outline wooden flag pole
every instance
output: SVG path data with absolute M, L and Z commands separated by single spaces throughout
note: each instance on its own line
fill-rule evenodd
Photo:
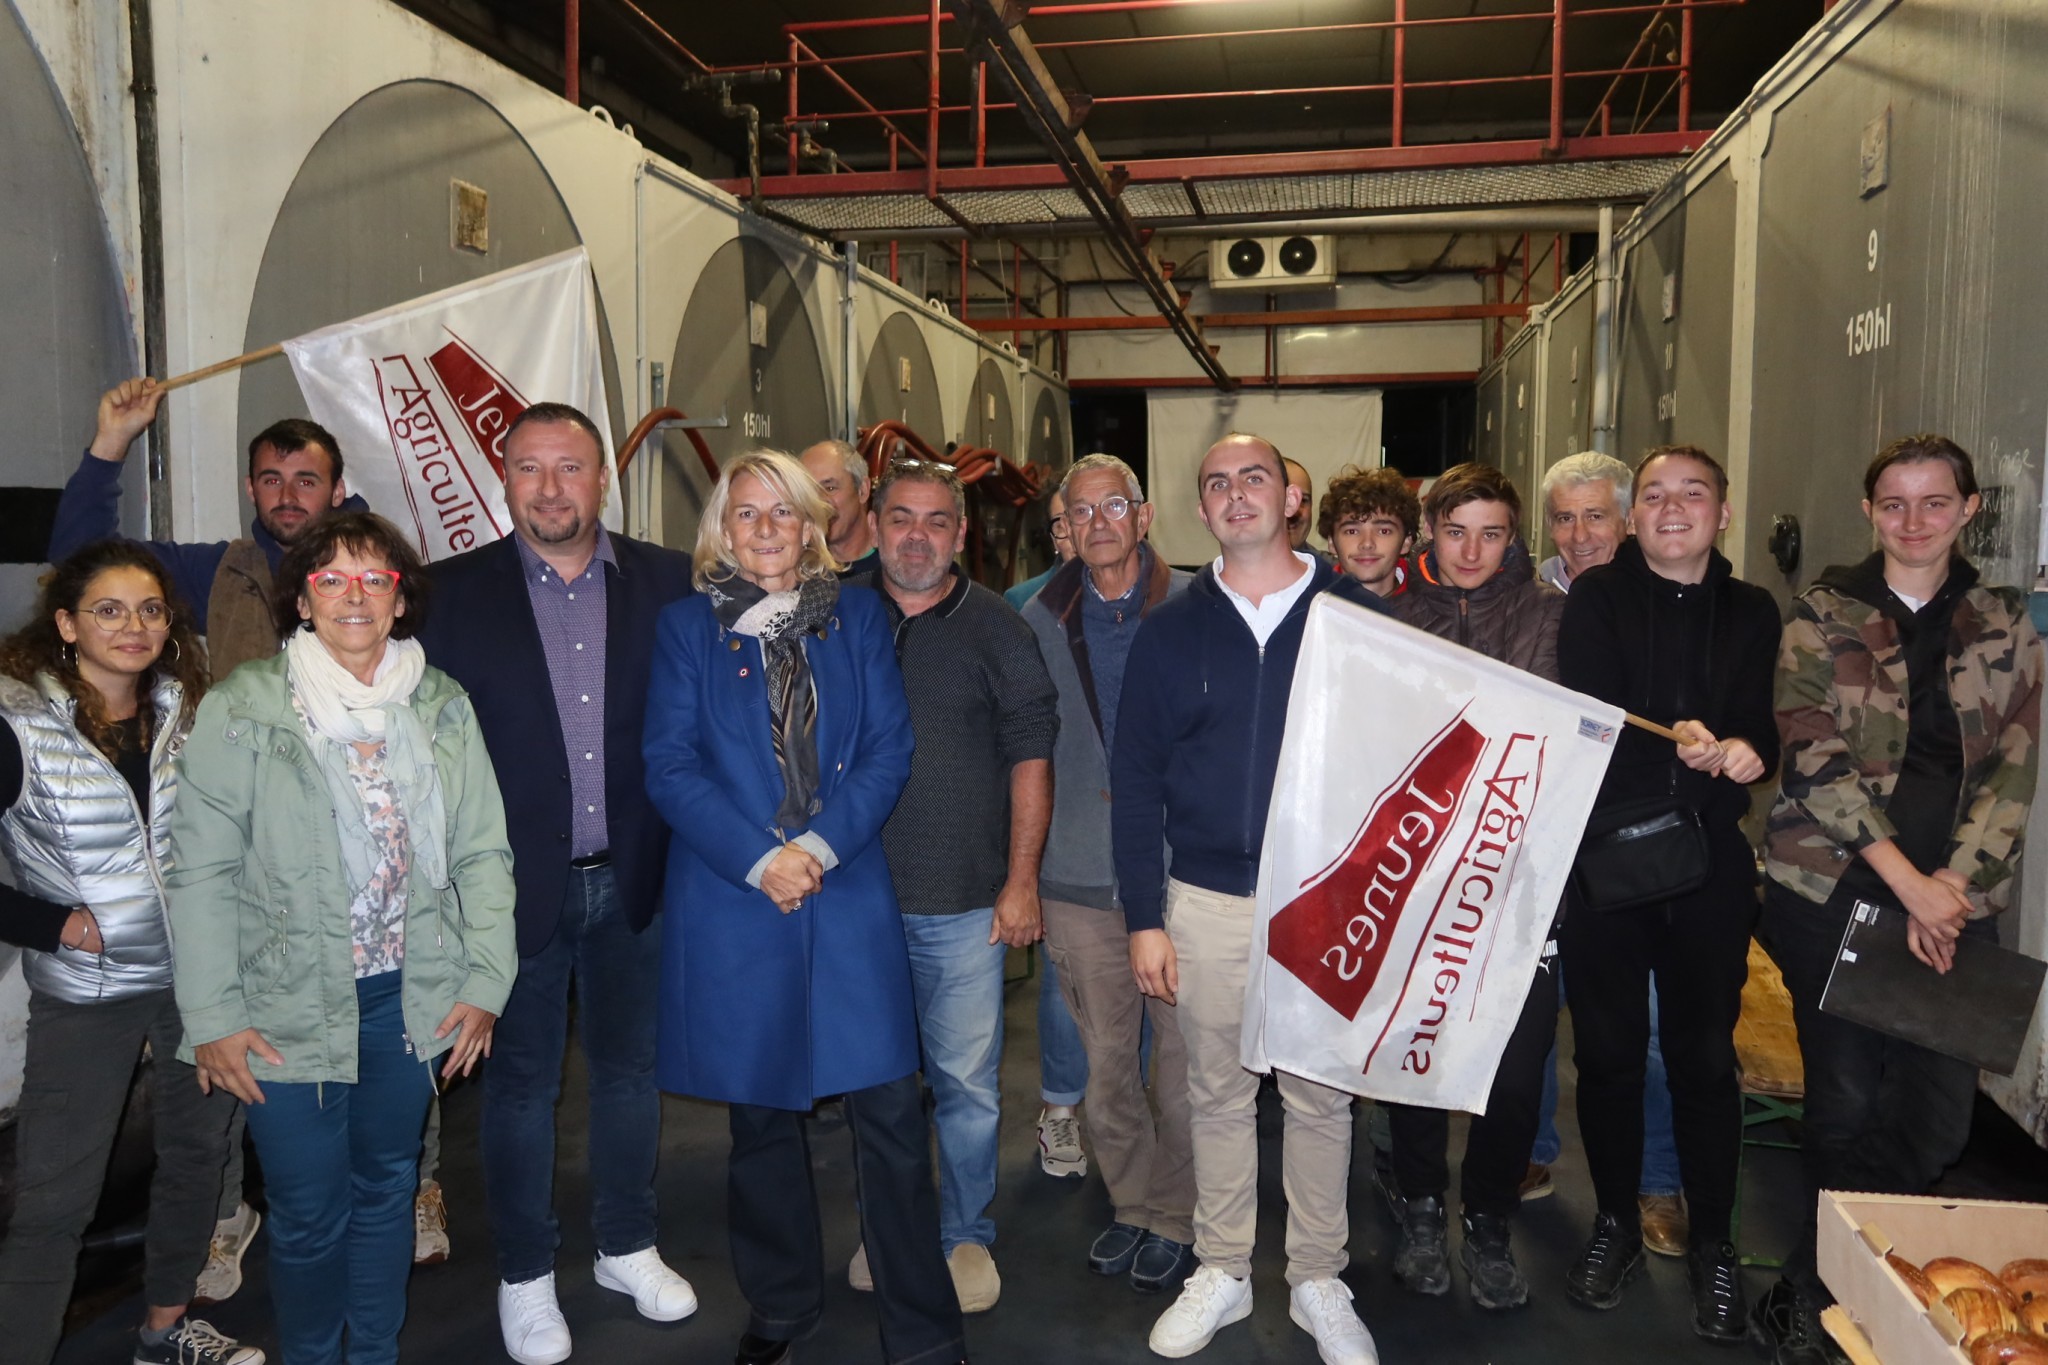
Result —
M 1672 740 L 1682 745 L 1689 744 L 1688 740 L 1673 729 L 1630 713 L 1625 713 L 1625 719 L 1627 723 Z
M 160 391 L 169 391 L 283 353 L 283 343 L 278 343 L 197 369 L 174 377 L 159 384 Z

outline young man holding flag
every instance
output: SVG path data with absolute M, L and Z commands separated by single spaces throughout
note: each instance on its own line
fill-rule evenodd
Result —
M 1199 470 L 1199 513 L 1222 551 L 1185 592 L 1154 607 L 1131 644 L 1111 761 L 1113 861 L 1129 934 L 1132 969 L 1144 993 L 1176 1005 L 1187 1054 L 1195 1183 L 1195 1272 L 1149 1336 L 1153 1352 L 1175 1359 L 1202 1351 L 1219 1328 L 1250 1316 L 1250 1260 L 1256 1224 L 1258 1076 L 1239 1062 L 1260 859 L 1293 676 L 1312 599 L 1325 591 L 1380 612 L 1383 601 L 1311 555 L 1290 549 L 1288 522 L 1302 506 L 1270 441 L 1233 433 L 1209 448 Z M 1376 1365 L 1377 1353 L 1339 1275 L 1348 1262 L 1346 1206 L 1352 1123 L 1350 1094 L 1283 1071 L 1277 1079 L 1288 1120 L 1283 1155 L 1291 1319 L 1314 1336 L 1324 1365 Z M 1171 879 L 1165 865 L 1165 844 L 1175 850 Z

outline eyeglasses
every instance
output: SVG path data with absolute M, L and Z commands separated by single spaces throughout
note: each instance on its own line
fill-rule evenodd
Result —
M 308 573 L 305 580 L 313 593 L 322 598 L 339 598 L 349 591 L 351 584 L 359 585 L 365 595 L 373 597 L 389 596 L 397 589 L 401 576 L 397 570 L 372 570 L 357 574 L 346 574 L 332 569 Z
M 1079 503 L 1069 505 L 1065 518 L 1075 527 L 1085 527 L 1099 511 L 1110 521 L 1123 521 L 1140 502 L 1121 496 L 1111 496 L 1094 505 Z
M 1070 528 L 1066 516 L 1064 514 L 1049 519 L 1049 525 L 1050 535 L 1055 539 L 1067 539 L 1070 535 Z
M 167 605 L 160 601 L 149 601 L 133 608 L 119 602 L 103 601 L 88 608 L 87 612 L 99 628 L 108 632 L 115 632 L 125 628 L 132 618 L 143 630 L 154 633 L 167 631 L 171 624 L 171 614 Z

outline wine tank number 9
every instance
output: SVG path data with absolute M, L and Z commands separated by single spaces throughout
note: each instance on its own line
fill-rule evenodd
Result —
M 1892 338 L 1892 305 L 1887 303 L 1854 315 L 1848 322 L 1845 329 L 1848 353 L 1852 357 L 1890 346 Z

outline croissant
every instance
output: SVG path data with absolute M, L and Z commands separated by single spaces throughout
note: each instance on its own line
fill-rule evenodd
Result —
M 1923 1308 L 1938 1300 L 1940 1295 L 1931 1281 L 1919 1267 L 1895 1254 L 1888 1254 L 1885 1258 L 1887 1264 L 1897 1273 L 1917 1299 Z
M 2022 1302 L 2038 1297 L 2048 1297 L 2048 1259 L 2027 1258 L 2010 1261 L 1999 1271 L 1999 1279 Z
M 1980 1337 L 1999 1331 L 2016 1332 L 2020 1325 L 2017 1312 L 2001 1295 L 1979 1288 L 1964 1288 L 1951 1291 L 1941 1300 L 1963 1329 L 1963 1341 L 1970 1344 Z
M 2048 1341 L 2027 1333 L 2008 1331 L 1995 1331 L 1978 1338 L 1969 1346 L 1971 1365 L 2048 1365 Z
M 1921 1268 L 1941 1296 L 1961 1288 L 1976 1288 L 2003 1293 L 2009 1293 L 1999 1278 L 1981 1265 L 1961 1257 L 1941 1257 L 1929 1261 Z

